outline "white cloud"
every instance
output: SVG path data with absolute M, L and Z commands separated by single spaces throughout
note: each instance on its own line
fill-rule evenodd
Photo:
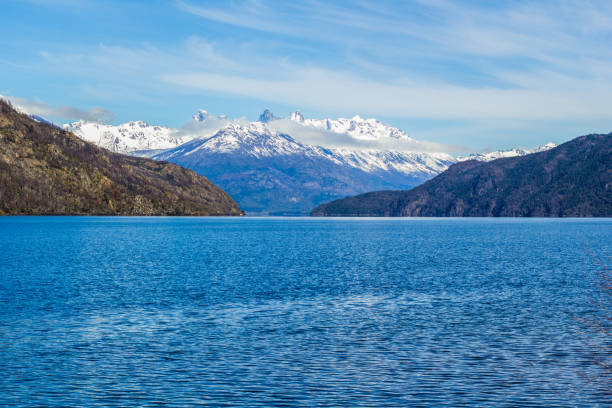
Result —
M 9 101 L 19 110 L 27 114 L 36 115 L 40 116 L 46 119 L 53 118 L 59 118 L 69 120 L 82 120 L 98 122 L 109 122 L 113 120 L 114 114 L 109 110 L 99 107 L 94 107 L 88 110 L 85 110 L 70 106 L 51 106 L 46 103 L 39 101 L 34 101 L 24 98 L 15 97 L 0 95 L 0 97 Z
M 524 2 L 467 4 L 442 0 L 422 0 L 418 2 L 356 2 L 348 6 L 314 0 L 274 3 L 264 0 L 234 1 L 217 8 L 204 2 L 176 1 L 179 9 L 205 19 L 263 33 L 235 31 L 220 43 L 194 36 L 169 46 L 146 44 L 128 47 L 104 44 L 65 52 L 65 47 L 54 47 L 42 54 L 44 69 L 79 77 L 81 91 L 103 100 L 145 104 L 154 99 L 190 97 L 210 100 L 217 97 L 297 107 L 331 116 L 382 116 L 406 122 L 414 118 L 439 121 L 436 128 L 422 133 L 434 135 L 440 140 L 466 140 L 466 130 L 455 123 L 468 123 L 476 129 L 491 129 L 491 139 L 502 130 L 512 130 L 511 123 L 542 121 L 612 121 L 612 49 L 608 46 L 612 33 L 612 3 L 603 1 Z M 356 141 L 338 140 L 336 136 L 303 133 L 305 140 L 331 140 L 338 145 Z M 211 129 L 200 129 L 205 135 Z
M 566 1 L 556 7 L 544 2 L 525 2 L 476 7 L 442 0 L 400 4 L 382 1 L 374 7 L 366 2 L 358 2 L 349 7 L 312 0 L 275 5 L 264 0 L 236 1 L 217 8 L 184 0 L 175 2 L 180 9 L 205 19 L 286 36 L 313 38 L 325 43 L 342 43 L 343 65 L 341 69 L 320 58 L 300 60 L 275 51 L 282 44 L 298 47 L 299 41 L 260 39 L 261 44 L 219 44 L 194 36 L 173 48 L 160 48 L 149 44 L 133 48 L 103 45 L 71 54 L 46 53 L 42 56 L 49 65 L 113 83 L 101 89 L 117 89 L 126 99 L 132 94 L 158 92 L 204 92 L 235 96 L 338 114 L 383 115 L 387 117 L 476 120 L 480 119 L 565 120 L 569 119 L 612 118 L 612 51 L 605 39 L 612 35 L 611 3 Z M 445 76 L 459 73 L 467 66 L 473 81 Z M 436 64 L 451 64 L 450 72 L 440 74 Z M 399 59 L 418 66 L 414 69 L 403 67 Z M 121 90 L 134 83 L 141 83 L 140 89 Z
M 264 20 L 265 15 L 271 10 L 264 9 L 258 1 L 249 0 L 241 4 L 240 7 L 243 13 L 229 12 L 225 11 L 227 7 L 223 9 L 205 7 L 192 4 L 181 0 L 177 0 L 176 3 L 179 8 L 187 12 L 206 19 L 218 21 L 232 25 L 264 31 L 289 33 L 294 30 L 290 30 L 288 26 L 283 25 L 269 26 Z
M 352 115 L 475 121 L 548 120 L 563 120 L 612 119 L 612 65 L 599 59 L 591 59 L 575 66 L 576 73 L 560 72 L 550 69 L 526 70 L 509 68 L 495 71 L 495 75 L 505 86 L 472 86 L 456 84 L 419 74 L 391 70 L 385 73 L 384 65 L 378 64 L 374 67 L 381 75 L 363 76 L 351 70 L 342 71 L 309 65 L 304 66 L 287 59 L 269 58 L 265 55 L 250 54 L 244 49 L 223 48 L 197 37 L 190 37 L 181 46 L 166 50 L 152 46 L 133 48 L 102 45 L 73 54 L 46 53 L 44 59 L 47 67 L 83 76 L 85 90 L 110 100 L 119 98 L 145 104 L 153 89 L 159 94 L 180 93 L 233 95 L 237 97 L 269 102 L 321 112 L 328 112 L 329 116 Z M 77 117 L 90 117 L 96 112 L 81 113 Z M 452 128 L 445 130 L 452 134 Z
M 612 90 L 612 63 L 606 60 L 585 57 L 577 64 L 556 56 L 555 65 L 528 70 L 509 67 L 491 70 L 490 74 L 504 86 L 461 84 L 430 76 L 423 72 L 405 72 L 391 68 L 387 71 L 384 64 L 357 58 L 353 61 L 368 72 L 359 73 L 349 67 L 342 71 L 309 64 L 300 64 L 285 58 L 249 53 L 248 48 L 224 48 L 197 37 L 191 37 L 178 47 L 163 49 L 151 45 L 135 48 L 102 45 L 73 54 L 63 54 L 47 51 L 43 56 L 47 69 L 55 69 L 85 77 L 83 87 L 90 92 L 96 89 L 108 99 L 116 98 L 146 100 L 141 94 L 179 92 L 211 92 L 306 108 L 336 114 L 406 118 L 459 119 L 471 120 L 484 119 L 565 120 L 569 119 L 612 118 L 612 100 L 608 96 Z M 88 84 L 89 77 L 97 86 Z
M 466 147 L 415 140 L 410 138 L 404 139 L 382 138 L 378 140 L 369 140 L 357 139 L 346 133 L 337 133 L 321 128 L 293 121 L 288 118 L 277 118 L 265 124 L 270 131 L 288 135 L 304 144 L 320 146 L 328 148 L 344 148 L 356 150 L 387 150 L 391 151 L 445 153 L 464 152 L 469 151 Z M 214 136 L 217 132 L 230 125 L 248 126 L 249 122 L 245 117 L 231 119 L 226 116 L 216 116 L 208 114 L 205 120 L 199 120 L 191 119 L 175 130 L 175 136 L 188 136 L 192 138 L 206 138 Z
M 612 118 L 612 101 L 608 96 L 612 88 L 612 52 L 608 41 L 612 34 L 612 3 L 604 1 L 525 2 L 470 5 L 443 0 L 421 1 L 420 5 L 381 1 L 374 7 L 367 2 L 340 5 L 316 0 L 278 4 L 274 8 L 270 2 L 249 0 L 229 3 L 222 9 L 186 1 L 176 2 L 182 10 L 209 20 L 283 36 L 292 36 L 337 45 L 345 53 L 346 69 L 333 68 L 319 59 L 305 64 L 279 59 L 267 61 L 246 56 L 248 70 L 183 69 L 161 74 L 159 78 L 181 87 L 221 93 L 320 110 L 409 118 L 458 119 L 466 120 L 487 119 L 555 120 Z M 451 77 L 465 69 L 475 78 L 473 82 Z M 437 65 L 454 64 L 448 79 Z M 421 66 L 412 70 L 398 66 L 398 60 Z
M 527 56 L 535 59 L 546 58 L 558 52 L 584 53 L 593 51 L 610 55 L 607 39 L 600 34 L 612 31 L 612 4 L 608 1 L 583 1 L 577 0 L 553 1 L 501 2 L 479 5 L 448 1 L 392 2 L 380 0 L 373 6 L 368 1 L 342 5 L 314 0 L 277 4 L 262 0 L 235 1 L 224 5 L 222 9 L 180 0 L 176 4 L 182 10 L 205 19 L 264 32 L 313 39 L 326 43 L 340 43 L 344 45 L 355 45 L 373 51 L 378 49 L 406 55 L 419 41 L 433 52 L 447 56 L 464 54 L 493 56 Z M 411 45 L 401 49 L 396 46 L 407 43 Z M 378 35 L 386 35 L 384 43 Z M 390 48 L 385 42 L 394 42 Z M 426 50 L 419 47 L 418 52 L 422 53 Z
M 448 145 L 423 141 L 419 141 L 412 139 L 396 139 L 388 138 L 377 140 L 362 140 L 354 138 L 345 133 L 337 133 L 312 126 L 301 124 L 286 118 L 272 121 L 266 124 L 272 130 L 283 134 L 287 134 L 299 141 L 306 144 L 322 146 L 328 148 L 343 148 L 359 150 L 382 150 L 412 152 L 437 152 L 452 153 L 460 151 L 465 151 L 466 147 Z
M 607 118 L 612 116 L 612 100 L 608 97 L 612 88 L 609 82 L 600 80 L 584 80 L 561 76 L 546 78 L 531 77 L 521 80 L 527 87 L 516 87 L 508 89 L 484 88 L 472 88 L 441 83 L 424 84 L 408 79 L 391 82 L 373 81 L 344 72 L 337 72 L 321 69 L 296 69 L 292 71 L 286 71 L 283 78 L 270 79 L 202 72 L 163 74 L 162 79 L 176 85 L 203 90 L 228 93 L 291 105 L 335 111 L 340 109 L 351 112 L 404 117 L 471 119 L 488 118 L 554 119 L 559 118 Z
M 230 119 L 224 116 L 222 117 L 209 115 L 204 121 L 190 120 L 177 129 L 177 135 L 182 136 L 189 136 L 195 138 L 204 138 L 213 136 L 216 133 L 230 124 L 246 125 L 249 122 L 244 118 Z

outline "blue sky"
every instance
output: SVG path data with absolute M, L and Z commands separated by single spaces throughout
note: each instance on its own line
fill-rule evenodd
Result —
M 581 134 L 612 131 L 612 1 L 506 1 L 502 2 L 426 0 L 412 1 L 242 1 L 153 0 L 149 1 L 73 0 L 4 0 L 0 17 L 0 93 L 61 123 L 80 118 L 96 119 L 113 123 L 139 119 L 156 124 L 180 126 L 198 109 L 254 120 L 265 107 L 282 117 L 297 109 L 310 117 L 374 117 L 400 128 L 414 138 L 480 150 L 520 146 L 533 147 L 548 141 L 563 142 Z

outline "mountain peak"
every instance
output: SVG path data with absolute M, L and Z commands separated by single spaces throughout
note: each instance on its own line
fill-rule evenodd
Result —
M 557 144 L 556 144 L 552 142 L 548 142 L 540 146 L 535 149 L 535 152 L 545 151 L 557 147 Z
M 197 121 L 198 122 L 203 122 L 207 119 L 208 115 L 209 115 L 207 111 L 203 109 L 200 109 L 192 116 L 193 120 Z
M 129 127 L 139 127 L 143 128 L 150 127 L 150 126 L 147 122 L 140 120 L 136 120 L 138 121 L 131 121 L 124 124 L 122 125 Z
M 313 150 L 311 147 L 304 146 L 289 136 L 271 130 L 264 122 L 252 122 L 247 124 L 229 123 L 211 137 L 202 139 L 195 139 L 184 145 L 159 153 L 153 157 L 158 160 L 175 160 L 179 157 L 196 157 L 208 154 L 231 154 L 243 158 L 247 157 L 256 158 L 282 156 L 297 154 L 305 155 Z
M 276 118 L 272 112 L 268 109 L 265 109 L 261 115 L 259 117 L 258 121 L 264 123 L 266 123 L 272 120 L 276 119 Z
M 296 122 L 304 122 L 304 118 L 303 114 L 299 111 L 295 111 L 295 112 L 290 113 L 290 117 L 289 119 Z

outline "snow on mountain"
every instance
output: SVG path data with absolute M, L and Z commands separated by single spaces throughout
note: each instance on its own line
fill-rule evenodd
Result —
M 458 162 L 470 160 L 485 161 L 490 161 L 495 160 L 500 158 L 504 158 L 520 156 L 524 156 L 529 154 L 536 153 L 544 151 L 549 150 L 557 146 L 556 144 L 550 142 L 545 144 L 534 149 L 530 149 L 516 148 L 506 150 L 502 150 L 486 153 L 474 153 L 466 156 L 462 156 L 455 158 Z
M 272 131 L 264 122 L 252 122 L 245 125 L 241 125 L 233 123 L 228 125 L 212 137 L 205 139 L 198 139 L 172 150 L 166 154 L 162 153 L 157 156 L 166 160 L 181 156 L 189 156 L 198 151 L 204 151 L 211 153 L 238 154 L 258 158 L 299 154 L 308 157 L 319 157 L 340 165 L 349 166 L 366 172 L 389 171 L 410 174 L 414 173 L 435 175 L 443 171 L 455 160 L 449 154 L 412 153 L 381 151 L 358 151 L 347 149 L 329 149 L 319 146 L 311 146 L 300 143 L 288 135 Z
M 134 121 L 121 124 L 117 126 L 84 121 L 83 120 L 63 125 L 64 129 L 71 131 L 83 139 L 117 153 L 145 156 L 150 156 L 159 152 L 179 146 L 193 139 L 203 137 L 209 137 L 225 126 L 230 122 L 225 115 L 219 116 L 211 116 L 205 109 L 199 109 L 181 129 L 177 129 L 161 126 L 150 125 L 142 121 Z
M 300 123 L 303 123 L 304 121 L 305 120 L 303 115 L 299 111 L 295 111 L 295 112 L 290 113 L 289 119 L 292 121 Z
M 534 149 L 512 149 L 487 153 L 476 153 L 455 158 L 445 153 L 427 153 L 421 152 L 411 153 L 383 150 L 356 150 L 344 148 L 327 148 L 319 146 L 311 146 L 300 143 L 291 137 L 269 128 L 267 124 L 280 119 L 267 109 L 260 115 L 258 121 L 242 124 L 229 121 L 226 116 L 210 116 L 206 110 L 200 109 L 192 117 L 190 122 L 184 126 L 182 131 L 163 126 L 154 126 L 141 121 L 132 121 L 116 126 L 84 121 L 75 122 L 62 126 L 85 140 L 118 153 L 134 153 L 140 151 L 149 156 L 161 153 L 165 150 L 175 148 L 194 139 L 206 139 L 205 143 L 198 144 L 198 149 L 204 149 L 210 152 L 226 153 L 240 148 L 247 154 L 256 157 L 302 153 L 310 155 L 320 155 L 336 163 L 360 169 L 367 172 L 380 171 L 392 171 L 409 174 L 415 172 L 435 175 L 446 169 L 453 162 L 469 160 L 490 161 L 498 158 L 524 155 L 550 149 L 556 146 L 552 142 Z M 361 141 L 402 140 L 418 142 L 399 129 L 387 125 L 375 119 L 363 119 L 357 115 L 352 118 L 326 119 L 306 119 L 298 110 L 289 114 L 289 120 L 302 126 L 342 134 Z M 204 125 L 214 123 L 206 129 Z
M 412 187 L 436 175 L 453 163 L 452 156 L 444 154 L 388 152 L 380 151 L 355 151 L 347 149 L 332 149 L 304 144 L 285 134 L 273 130 L 263 121 L 244 124 L 231 123 L 210 137 L 195 139 L 175 148 L 153 155 L 153 159 L 170 161 L 193 170 L 207 177 L 232 195 L 244 209 L 252 213 L 279 214 L 305 214 L 320 203 L 360 192 L 385 189 L 403 189 Z
M 194 140 L 168 152 L 157 155 L 165 160 L 169 160 L 175 157 L 192 155 L 197 152 L 228 154 L 239 154 L 256 158 L 294 154 L 313 154 L 313 149 L 298 142 L 289 136 L 276 133 L 270 130 L 264 123 L 252 122 L 245 125 L 231 123 L 211 137 Z
M 390 171 L 407 174 L 421 174 L 436 175 L 445 170 L 454 162 L 453 156 L 443 153 L 413 153 L 382 151 L 357 151 L 346 149 L 325 149 L 332 153 L 327 157 L 339 163 L 348 165 L 366 172 L 385 172 Z
M 336 133 L 345 134 L 355 139 L 367 141 L 379 140 L 387 138 L 415 141 L 402 131 L 396 128 L 387 125 L 373 118 L 368 119 L 364 119 L 357 115 L 349 119 L 345 118 L 333 119 L 307 119 L 298 111 L 290 114 L 289 119 L 304 126 L 308 126 Z
M 43 123 L 55 126 L 53 123 L 42 117 L 38 115 L 32 114 L 30 114 L 29 117 L 35 121 L 41 123 Z
M 82 138 L 113 151 L 170 161 L 191 169 L 205 176 L 231 194 L 243 208 L 252 213 L 277 214 L 306 214 L 317 205 L 334 199 L 376 190 L 408 189 L 438 175 L 455 162 L 472 159 L 485 160 L 523 155 L 552 148 L 555 144 L 548 144 L 535 149 L 514 149 L 483 154 L 479 153 L 457 158 L 445 153 L 409 152 L 380 149 L 359 150 L 347 148 L 331 148 L 312 143 L 304 143 L 297 139 L 301 129 L 323 135 L 319 140 L 325 141 L 331 131 L 347 140 L 373 142 L 377 146 L 393 145 L 390 141 L 406 141 L 408 145 L 418 147 L 423 145 L 400 130 L 373 119 L 364 119 L 358 116 L 348 119 L 307 119 L 299 112 L 292 112 L 288 118 L 278 118 L 266 109 L 256 122 L 229 120 L 224 116 L 214 116 L 201 109 L 192 116 L 191 120 L 179 129 L 149 125 L 142 121 L 126 123 L 116 126 L 80 121 L 63 126 Z
M 531 152 L 536 153 L 543 151 L 546 151 L 556 147 L 558 146 L 555 143 L 549 142 L 545 144 L 538 147 Z
M 169 149 L 180 145 L 188 141 L 191 138 L 178 136 L 176 130 L 163 126 L 158 126 L 150 125 L 142 121 L 134 121 L 121 124 L 117 126 L 103 124 L 81 120 L 81 121 L 70 123 L 63 126 L 64 129 L 72 132 L 80 138 L 117 153 L 127 153 L 140 150 Z

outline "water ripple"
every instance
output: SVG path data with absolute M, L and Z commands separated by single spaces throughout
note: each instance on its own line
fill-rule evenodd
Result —
M 605 406 L 610 397 L 586 380 L 599 372 L 594 357 L 611 339 L 589 331 L 574 318 L 596 314 L 591 301 L 598 291 L 590 278 L 597 269 L 576 242 L 580 238 L 609 253 L 612 242 L 612 221 L 483 220 L 439 221 L 235 219 L 15 218 L 0 220 L 0 364 L 0 405 L 5 406 L 424 406 Z

